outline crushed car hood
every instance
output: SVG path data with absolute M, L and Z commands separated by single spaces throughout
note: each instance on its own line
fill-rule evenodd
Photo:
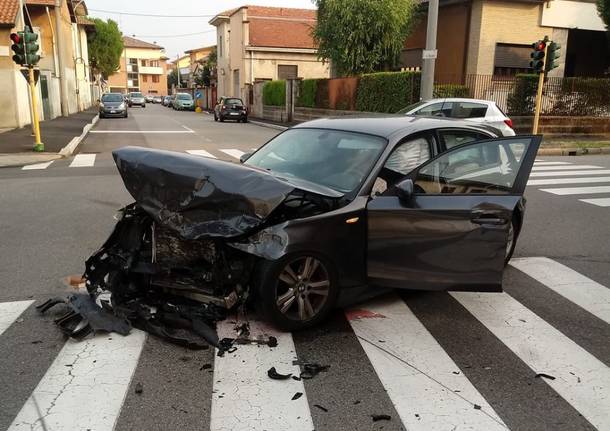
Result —
M 184 239 L 197 239 L 205 237 L 236 237 L 250 232 L 259 227 L 280 204 L 296 189 L 308 191 L 336 198 L 342 195 L 329 190 L 326 194 L 324 188 L 314 190 L 301 184 L 296 185 L 287 180 L 278 178 L 264 171 L 243 165 L 175 152 L 135 147 L 125 147 L 112 152 L 115 162 L 126 187 L 139 206 L 147 212 L 155 221 L 177 231 Z

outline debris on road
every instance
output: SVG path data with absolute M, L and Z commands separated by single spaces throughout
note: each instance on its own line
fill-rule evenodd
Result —
M 325 372 L 331 367 L 328 365 L 322 365 L 315 363 L 306 363 L 301 365 L 303 370 L 300 374 L 299 377 L 302 379 L 308 380 L 313 378 L 321 372 Z
M 143 393 L 143 384 L 140 382 L 138 382 L 135 387 L 135 388 L 134 392 L 139 395 Z
M 207 364 L 203 364 L 200 368 L 200 371 L 204 370 L 208 370 L 212 368 L 212 365 L 208 363 Z
M 479 410 L 481 410 L 481 406 L 477 404 L 475 404 L 473 405 L 474 409 Z
M 293 401 L 298 399 L 304 394 L 301 392 L 296 392 L 291 399 L 292 401 L 293 399 Z
M 555 377 L 551 375 L 543 373 L 537 373 L 535 376 L 535 378 L 545 378 L 551 380 L 555 380 Z
M 315 407 L 325 412 L 328 412 L 328 409 L 318 404 L 314 404 L 314 408 Z
M 391 416 L 390 415 L 382 414 L 372 414 L 371 417 L 373 421 L 373 422 L 382 421 L 389 421 L 391 420 Z
M 276 371 L 275 367 L 271 367 L 267 372 L 268 377 L 275 380 L 287 380 L 291 378 L 292 374 L 293 373 L 285 374 L 281 374 Z

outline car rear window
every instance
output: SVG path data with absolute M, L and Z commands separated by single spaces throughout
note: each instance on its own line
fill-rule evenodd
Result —
M 243 104 L 242 100 L 237 98 L 227 98 L 229 99 L 225 99 L 224 103 L 230 105 L 237 105 L 242 106 Z
M 454 102 L 455 106 L 454 107 L 452 116 L 455 118 L 481 118 L 485 117 L 487 112 L 488 106 L 485 104 L 470 102 Z
M 123 95 L 121 94 L 115 93 L 113 94 L 111 93 L 107 94 L 102 95 L 101 101 L 104 102 L 123 102 Z
M 142 93 L 131 93 L 131 97 L 143 97 Z
M 179 94 L 175 97 L 179 100 L 192 100 L 192 99 L 191 95 L 187 94 Z

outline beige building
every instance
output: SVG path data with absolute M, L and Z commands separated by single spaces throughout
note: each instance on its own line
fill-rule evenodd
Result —
M 163 47 L 147 42 L 130 37 L 123 36 L 124 48 L 120 64 L 120 69 L 108 78 L 108 85 L 111 92 L 141 92 L 144 94 L 163 95 L 167 95 L 167 65 Z
M 561 45 L 560 67 L 551 71 L 550 76 L 602 76 L 610 65 L 608 38 L 603 22 L 596 12 L 595 0 L 441 0 L 439 10 L 436 73 L 437 80 L 451 82 L 462 82 L 467 74 L 506 76 L 528 71 L 532 43 L 547 36 Z M 406 42 L 402 60 L 404 67 L 420 67 L 422 50 L 425 46 L 425 18 Z
M 250 86 L 257 81 L 294 78 L 327 78 L 331 75 L 329 65 L 323 63 L 318 59 L 316 46 L 311 35 L 311 31 L 316 22 L 316 10 L 251 6 L 243 7 L 220 13 L 209 22 L 217 28 L 217 68 L 218 96 L 236 96 L 248 100 Z
M 2 0 L 0 4 L 0 84 L 0 128 L 9 128 L 22 127 L 31 123 L 30 101 L 27 83 L 20 71 L 20 67 L 13 62 L 9 36 L 11 32 L 22 31 L 25 24 L 38 34 L 41 58 L 38 67 L 41 75 L 37 85 L 40 120 L 49 120 L 64 114 L 71 114 L 90 107 L 94 98 L 89 67 L 87 40 L 87 32 L 94 31 L 94 25 L 86 17 L 88 12 L 84 1 L 62 0 L 57 15 L 55 9 L 56 0 L 29 0 L 25 2 L 28 14 L 19 11 L 19 0 Z M 55 19 L 60 16 L 58 27 Z
M 210 54 L 217 46 L 213 45 L 185 51 L 185 54 L 189 56 L 189 67 L 188 86 L 192 88 L 195 87 L 194 77 L 199 73 L 200 68 L 203 68 L 202 64 L 206 61 Z

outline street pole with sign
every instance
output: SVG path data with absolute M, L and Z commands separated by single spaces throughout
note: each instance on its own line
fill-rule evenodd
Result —
M 438 11 L 439 5 L 439 0 L 428 0 L 428 13 L 426 39 L 426 47 L 422 54 L 421 90 L 420 95 L 420 100 L 430 100 L 433 96 L 434 83 L 435 61 L 437 54 L 436 46 L 437 32 Z

